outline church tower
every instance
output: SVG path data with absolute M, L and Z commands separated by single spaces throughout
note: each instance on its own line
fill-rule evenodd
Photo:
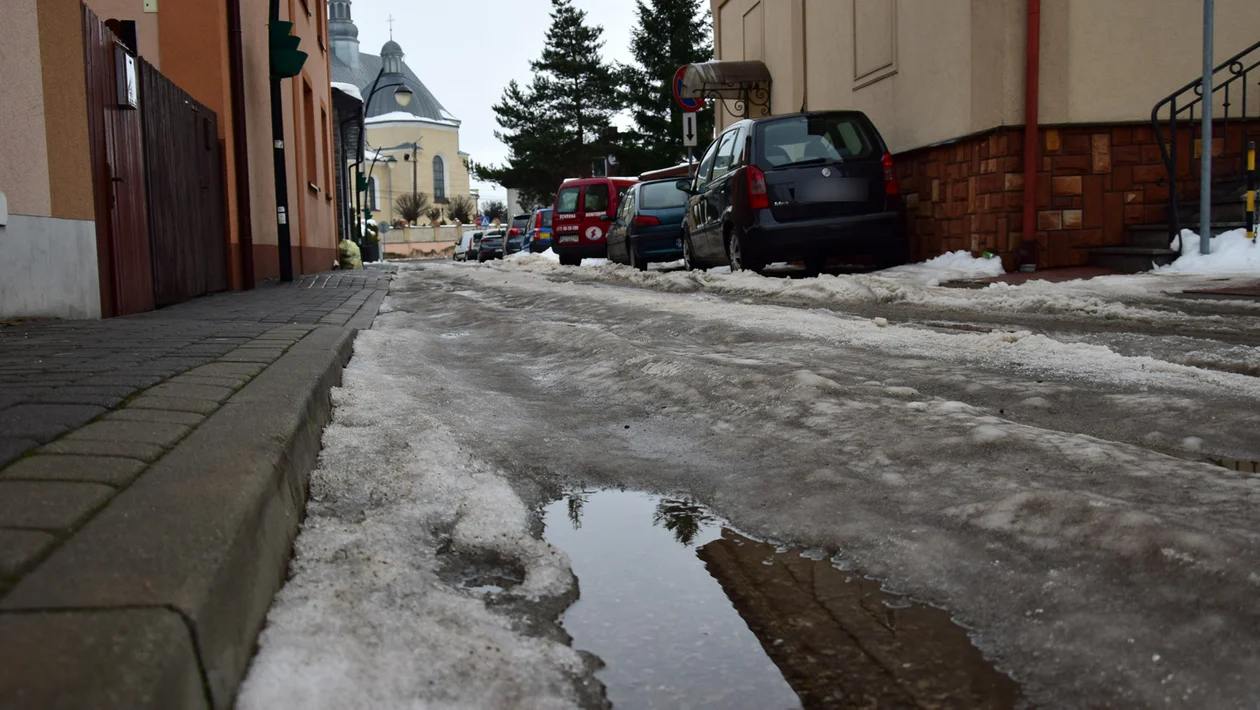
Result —
M 329 34 L 332 47 L 333 55 L 349 68 L 357 69 L 359 65 L 359 51 L 358 30 L 351 17 L 351 0 L 329 0 Z

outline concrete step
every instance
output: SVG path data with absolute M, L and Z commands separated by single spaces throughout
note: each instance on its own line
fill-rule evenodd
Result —
M 1127 273 L 1137 273 L 1147 271 L 1155 267 L 1171 263 L 1179 256 L 1178 252 L 1165 248 L 1121 246 L 1119 247 L 1101 247 L 1089 249 L 1089 260 L 1091 266 Z

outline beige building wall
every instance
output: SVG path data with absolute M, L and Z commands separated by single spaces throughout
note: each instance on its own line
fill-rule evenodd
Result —
M 776 115 L 800 110 L 855 109 L 869 113 L 896 153 L 1007 125 L 1023 125 L 1027 2 L 1023 0 L 712 0 L 717 59 L 762 59 L 773 74 L 772 110 Z M 1199 71 L 1201 44 L 1201 3 L 1182 0 L 1048 0 L 1042 3 L 1041 110 L 1039 119 L 1042 124 L 1146 121 L 1155 102 L 1194 79 Z M 1252 0 L 1217 0 L 1216 41 L 1218 63 L 1260 39 L 1260 13 Z M 1260 90 L 1249 91 L 1249 114 L 1260 113 Z M 736 120 L 728 111 L 720 111 L 720 127 Z M 1240 97 L 1235 93 L 1233 112 L 1238 110 Z
M 413 170 L 409 147 L 393 149 L 404 144 L 419 143 L 415 179 L 418 190 L 434 197 L 434 178 L 433 159 L 435 155 L 441 155 L 445 167 L 446 191 L 448 199 L 457 195 L 470 196 L 470 178 L 464 156 L 460 155 L 458 130 L 454 127 L 419 121 L 385 122 L 367 125 L 367 144 L 369 150 L 380 150 L 382 154 L 394 158 L 391 163 L 378 162 L 371 172 L 378 185 L 378 209 L 373 211 L 373 219 L 392 221 L 399 218 L 392 204 L 398 196 L 412 192 Z
M 5 127 L 0 132 L 0 191 L 6 195 L 9 214 L 51 217 L 51 199 L 49 189 L 49 176 L 38 15 L 34 2 L 5 2 L 5 19 L 0 24 L 0 126 Z

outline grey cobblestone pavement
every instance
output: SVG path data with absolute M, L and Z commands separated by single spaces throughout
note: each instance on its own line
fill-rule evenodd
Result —
M 0 326 L 0 599 L 108 503 L 239 390 L 318 326 L 348 326 L 368 304 L 366 326 L 389 285 L 390 271 L 379 266 L 365 271 L 314 275 L 288 285 L 266 284 L 252 291 L 219 294 L 146 314 L 102 321 L 32 322 Z

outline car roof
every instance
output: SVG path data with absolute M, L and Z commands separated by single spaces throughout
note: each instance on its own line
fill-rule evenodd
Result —
M 638 177 L 590 177 L 588 178 L 570 178 L 565 180 L 561 185 L 565 187 L 578 186 L 589 184 L 596 184 L 608 181 L 616 183 L 633 184 L 638 182 Z

